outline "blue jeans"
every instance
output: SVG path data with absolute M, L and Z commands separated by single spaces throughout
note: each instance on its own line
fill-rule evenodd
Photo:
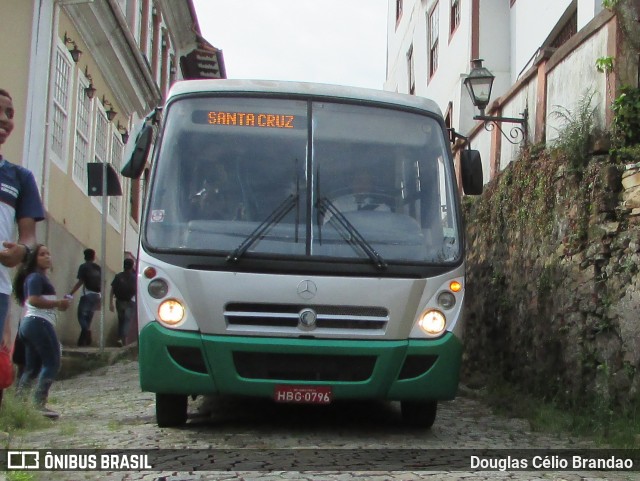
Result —
M 49 390 L 59 370 L 61 357 L 60 346 L 54 327 L 50 322 L 42 318 L 33 316 L 27 316 L 20 322 L 19 333 L 24 342 L 26 351 L 25 369 L 18 383 L 17 390 L 19 394 L 30 388 L 37 376 L 37 384 L 34 393 L 34 403 L 39 406 L 44 406 L 47 401 Z
M 116 299 L 115 304 L 118 320 L 118 339 L 124 343 L 126 339 L 132 319 L 134 319 L 136 312 L 136 304 L 133 300 L 128 301 L 124 301 Z
M 98 294 L 88 293 L 80 297 L 77 312 L 78 321 L 83 332 L 90 330 L 92 319 L 95 311 L 100 301 L 100 297 Z

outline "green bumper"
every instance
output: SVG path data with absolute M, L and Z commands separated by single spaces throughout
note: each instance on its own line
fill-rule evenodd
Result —
M 457 391 L 462 350 L 461 342 L 451 333 L 435 340 L 402 340 L 398 341 L 354 340 L 332 340 L 203 335 L 199 333 L 170 330 L 155 322 L 146 325 L 139 335 L 139 368 L 142 391 L 193 395 L 218 393 L 249 396 L 272 397 L 276 385 L 288 384 L 295 385 L 331 386 L 334 399 L 442 400 L 453 399 Z M 336 372 L 325 373 L 311 380 L 305 369 L 306 365 L 316 366 L 320 372 L 333 363 L 339 367 Z M 353 379 L 342 379 L 355 364 L 362 364 L 353 375 Z M 277 360 L 280 366 L 271 372 L 268 366 L 271 359 Z M 279 377 L 277 369 L 283 369 L 283 375 Z

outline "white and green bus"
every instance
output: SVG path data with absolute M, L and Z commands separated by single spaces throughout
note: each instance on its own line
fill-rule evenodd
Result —
M 174 426 L 186 423 L 189 396 L 221 394 L 264 397 L 279 402 L 326 404 L 340 399 L 399 401 L 404 421 L 429 428 L 435 420 L 438 401 L 455 398 L 458 384 L 462 350 L 462 313 L 465 283 L 464 238 L 460 201 L 447 129 L 436 103 L 424 98 L 374 90 L 293 82 L 209 80 L 176 82 L 162 109 L 151 115 L 138 136 L 133 154 L 122 175 L 137 178 L 146 170 L 150 175 L 141 225 L 138 264 L 138 309 L 140 381 L 142 390 L 156 393 L 156 413 L 159 426 Z M 482 167 L 477 151 L 465 150 L 462 155 L 462 184 L 467 195 L 482 191 Z

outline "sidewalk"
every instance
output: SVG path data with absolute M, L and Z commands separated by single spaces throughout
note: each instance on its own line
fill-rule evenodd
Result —
M 66 379 L 77 375 L 83 372 L 107 365 L 111 365 L 123 359 L 137 359 L 138 346 L 137 342 L 121 347 L 106 347 L 102 348 L 95 346 L 86 347 L 62 346 L 61 368 L 56 379 Z

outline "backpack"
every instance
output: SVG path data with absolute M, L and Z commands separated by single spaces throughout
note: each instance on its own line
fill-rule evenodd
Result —
M 136 277 L 133 273 L 125 272 L 117 273 L 112 283 L 112 288 L 116 299 L 123 301 L 129 301 L 136 293 Z
M 85 274 L 84 287 L 88 290 L 95 292 L 101 292 L 101 270 L 100 266 L 94 263 L 90 263 L 87 270 Z

